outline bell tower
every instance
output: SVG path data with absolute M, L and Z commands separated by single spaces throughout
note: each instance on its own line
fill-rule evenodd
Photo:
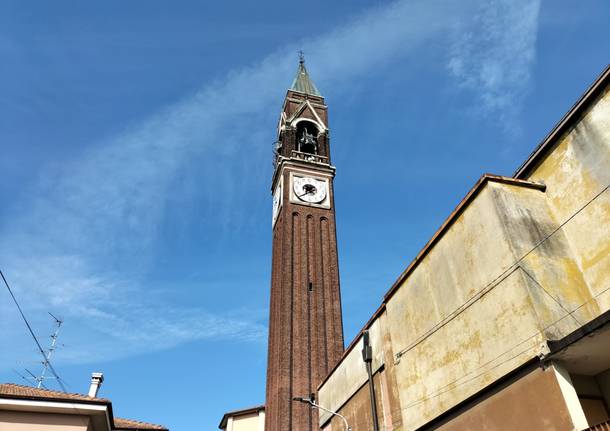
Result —
M 272 264 L 265 427 L 266 431 L 298 431 L 319 429 L 317 415 L 308 405 L 292 401 L 293 397 L 306 397 L 316 391 L 317 386 L 339 359 L 344 349 L 339 282 L 333 183 L 335 168 L 331 165 L 327 112 L 325 101 L 309 77 L 301 54 L 296 77 L 284 100 L 278 128 L 278 138 L 275 148 L 272 186 L 273 206 L 272 223 L 273 227 Z

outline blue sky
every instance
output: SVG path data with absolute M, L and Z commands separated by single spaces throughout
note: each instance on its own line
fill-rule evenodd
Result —
M 30 2 L 0 1 L 0 173 L 0 264 L 44 344 L 53 324 L 46 311 L 66 319 L 55 364 L 71 391 L 86 392 L 91 371 L 103 371 L 107 377 L 100 394 L 113 400 L 115 415 L 165 424 L 173 430 L 215 430 L 224 411 L 264 403 L 267 310 L 269 294 L 272 145 L 283 97 L 296 71 L 298 49 L 306 52 L 308 70 L 329 105 L 332 153 L 337 172 L 335 184 L 340 265 L 346 344 L 380 303 L 383 294 L 483 172 L 510 175 L 609 62 L 610 56 L 610 4 L 604 1 L 459 1 L 310 1 L 305 3 L 228 1 Z M 6 291 L 0 291 L 0 381 L 20 381 L 13 369 L 39 369 L 33 343 Z

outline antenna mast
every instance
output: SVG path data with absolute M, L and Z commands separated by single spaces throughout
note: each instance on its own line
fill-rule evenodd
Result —
M 48 370 L 50 362 L 51 357 L 56 349 L 57 347 L 57 341 L 60 329 L 63 321 L 49 312 L 48 313 L 55 321 L 56 328 L 54 332 L 51 336 L 51 344 L 45 356 L 45 360 L 42 362 L 43 368 L 40 376 L 36 378 L 37 384 L 37 388 L 42 388 L 44 379 L 53 379 L 56 377 L 47 377 L 46 374 Z
M 44 360 L 40 362 L 43 366 L 40 375 L 36 375 L 28 369 L 24 368 L 27 375 L 22 374 L 16 370 L 13 371 L 21 377 L 21 378 L 37 388 L 46 388 L 44 382 L 51 379 L 60 380 L 54 376 L 47 376 L 47 373 L 52 366 L 51 363 L 51 358 L 58 345 L 58 338 L 61 327 L 64 321 L 49 312 L 47 313 L 55 320 L 55 329 L 53 333 L 50 337 L 51 341 L 50 347 L 48 349 L 43 351 Z

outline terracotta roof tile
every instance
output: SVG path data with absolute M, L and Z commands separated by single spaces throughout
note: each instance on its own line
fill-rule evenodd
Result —
M 160 430 L 167 431 L 168 429 L 163 426 L 133 420 L 127 419 L 118 418 L 114 418 L 114 428 L 112 429 L 119 430 L 141 431 L 148 430 Z
M 84 394 L 68 393 L 57 391 L 37 388 L 9 383 L 0 384 L 0 398 L 13 398 L 33 400 L 50 400 L 68 402 L 82 402 L 111 404 L 110 400 L 104 398 L 90 397 Z M 128 419 L 114 418 L 113 423 L 114 423 L 113 430 L 144 431 L 154 430 L 161 431 L 168 431 L 167 427 Z
M 102 398 L 92 397 L 82 394 L 70 393 L 66 393 L 58 391 L 37 388 L 9 383 L 0 384 L 0 397 L 4 397 L 28 399 L 55 400 L 60 401 L 77 401 L 109 404 L 110 400 Z

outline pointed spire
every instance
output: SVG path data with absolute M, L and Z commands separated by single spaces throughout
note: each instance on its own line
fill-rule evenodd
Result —
M 320 93 L 313 82 L 310 78 L 305 67 L 305 61 L 303 52 L 299 50 L 299 65 L 298 69 L 297 74 L 291 86 L 291 90 L 311 95 L 320 96 L 322 95 Z

